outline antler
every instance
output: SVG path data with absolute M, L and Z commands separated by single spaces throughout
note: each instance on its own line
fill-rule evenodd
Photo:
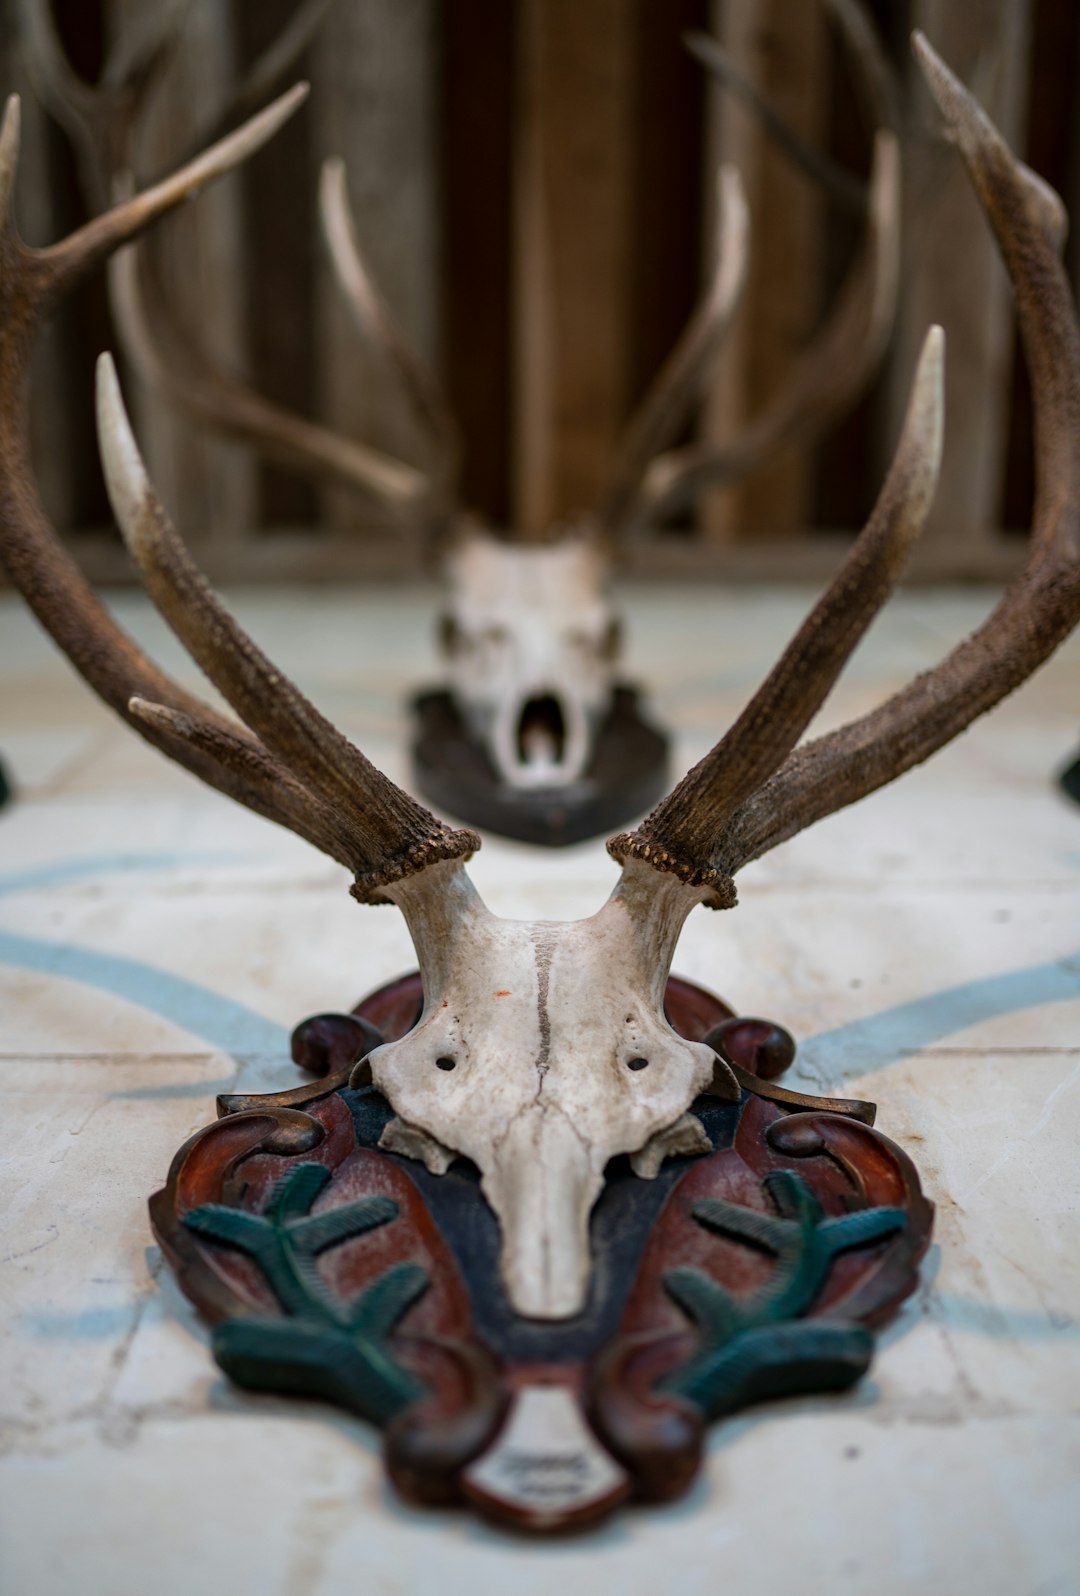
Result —
M 430 479 L 429 496 L 433 508 L 447 518 L 456 507 L 461 448 L 459 429 L 435 376 L 413 349 L 388 304 L 363 253 L 349 201 L 345 164 L 338 158 L 324 162 L 320 176 L 319 203 L 322 232 L 338 284 L 361 335 L 384 353 L 396 372 L 402 390 L 424 434 L 428 450 Z
M 614 530 L 627 531 L 656 522 L 686 506 L 704 489 L 746 477 L 785 444 L 815 439 L 857 398 L 879 363 L 891 333 L 898 293 L 901 174 L 896 104 L 889 67 L 873 27 L 855 0 L 827 0 L 854 62 L 868 113 L 877 128 L 869 185 L 864 202 L 866 225 L 863 241 L 826 322 L 796 362 L 782 387 L 739 433 L 724 442 L 703 444 L 656 454 L 642 469 L 636 494 L 608 507 Z M 696 53 L 715 71 L 715 56 L 698 43 Z M 683 411 L 662 444 L 667 444 L 687 414 Z
M 30 469 L 24 398 L 36 330 L 57 303 L 89 270 L 168 211 L 256 151 L 294 111 L 308 92 L 303 84 L 167 180 L 115 207 L 52 247 L 31 250 L 18 237 L 11 214 L 19 136 L 19 101 L 9 100 L 0 137 L 0 520 L 0 549 L 8 575 L 93 689 L 149 741 L 209 783 L 262 815 L 295 831 L 355 872 L 357 897 L 377 897 L 382 887 L 438 859 L 461 858 L 479 845 L 475 834 L 445 827 L 380 773 L 280 677 L 224 611 L 188 562 L 147 482 L 107 363 L 100 381 L 99 417 L 109 490 L 129 540 L 171 623 L 183 634 L 208 673 L 256 732 L 220 717 L 176 684 L 140 652 L 91 593 L 47 521 Z M 192 607 L 182 631 L 176 612 L 179 591 Z
M 632 520 L 641 484 L 652 461 L 683 425 L 697 400 L 736 311 L 745 281 L 749 246 L 749 219 L 742 181 L 735 167 L 722 166 L 718 172 L 715 258 L 708 286 L 678 341 L 626 427 L 608 494 L 600 514 L 601 524 L 613 534 Z
M 355 489 L 374 498 L 404 523 L 412 525 L 429 501 L 430 487 L 425 475 L 414 467 L 271 402 L 242 380 L 217 366 L 178 320 L 146 249 L 121 252 L 113 261 L 110 273 L 110 302 L 122 349 L 141 378 L 201 425 L 215 429 L 222 436 L 255 446 L 265 458 L 290 468 Z
M 215 364 L 192 329 L 181 324 L 157 273 L 151 250 L 141 248 L 116 254 L 109 269 L 110 304 L 123 351 L 143 380 L 200 424 L 258 449 L 265 457 L 289 468 L 360 491 L 381 503 L 400 523 L 410 526 L 437 512 L 432 484 L 424 472 L 268 400 L 240 378 Z M 186 0 L 167 6 L 162 15 L 117 43 L 98 86 L 87 85 L 70 69 L 45 0 L 23 0 L 27 53 L 39 93 L 69 131 L 79 151 L 81 178 L 91 204 L 99 208 L 134 189 L 133 136 L 151 91 L 178 43 Z M 209 122 L 216 135 L 264 100 L 310 40 L 333 0 L 305 0 Z
M 48 0 L 20 0 L 22 36 L 27 62 L 37 95 L 69 134 L 76 150 L 81 183 L 90 207 L 99 212 L 111 202 L 113 176 L 126 166 L 131 130 L 147 98 L 175 50 L 188 0 L 173 0 L 142 16 L 112 53 L 97 87 L 86 83 L 72 70 L 57 32 Z
M 1014 286 L 1021 332 L 1034 390 L 1037 482 L 1030 556 L 988 621 L 940 664 L 866 716 L 793 752 L 795 741 L 830 688 L 844 661 L 889 590 L 899 554 L 926 511 L 940 425 L 940 380 L 935 376 L 937 336 L 932 333 L 920 367 L 904 439 L 876 512 L 833 583 L 742 718 L 636 831 L 608 844 L 617 858 L 639 857 L 687 882 L 708 888 L 717 907 L 735 901 L 731 878 L 737 869 L 826 815 L 855 801 L 925 759 L 1022 683 L 1080 620 L 1080 330 L 1061 256 L 1066 217 L 1058 195 L 1014 157 L 993 125 L 920 34 L 913 36 L 915 54 L 990 221 Z

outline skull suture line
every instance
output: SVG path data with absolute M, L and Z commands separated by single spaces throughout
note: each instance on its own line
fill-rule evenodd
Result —
M 501 1223 L 505 1288 L 519 1313 L 549 1319 L 573 1314 L 582 1307 L 590 1278 L 588 1220 L 610 1157 L 629 1152 L 636 1173 L 654 1176 L 668 1153 L 707 1151 L 709 1141 L 688 1106 L 705 1089 L 738 1098 L 738 1086 L 708 1046 L 681 1038 L 663 1017 L 664 988 L 681 925 L 693 905 L 709 895 L 670 879 L 658 886 L 652 867 L 630 860 L 612 896 L 598 914 L 579 922 L 520 922 L 497 918 L 486 909 L 458 860 L 389 886 L 386 891 L 406 915 L 421 964 L 425 1001 L 422 1017 L 408 1036 L 374 1051 L 363 1064 L 400 1116 L 384 1132 L 383 1146 L 421 1158 L 434 1173 L 444 1173 L 457 1153 L 469 1157 L 480 1169 L 485 1194 Z

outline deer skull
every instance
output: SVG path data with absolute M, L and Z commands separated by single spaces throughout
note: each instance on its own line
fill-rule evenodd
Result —
M 501 1225 L 503 1282 L 518 1313 L 556 1319 L 582 1309 L 590 1275 L 588 1220 L 611 1157 L 630 1153 L 639 1173 L 655 1174 L 667 1151 L 707 1151 L 705 1132 L 686 1112 L 705 1088 L 738 1097 L 738 1086 L 708 1046 L 683 1040 L 663 1018 L 663 994 L 674 948 L 685 914 L 706 895 L 633 861 L 600 913 L 580 922 L 522 922 L 500 919 L 487 911 L 459 862 L 453 860 L 386 888 L 406 915 L 421 964 L 426 1007 L 410 1034 L 373 1052 L 364 1063 L 398 1115 L 383 1138 L 386 1147 L 422 1158 L 435 1173 L 445 1172 L 456 1153 L 470 1158 L 481 1171 L 483 1190 Z
M 939 328 L 927 335 L 898 449 L 873 514 L 829 586 L 738 719 L 635 830 L 608 843 L 623 872 L 606 906 L 576 923 L 500 921 L 483 907 L 463 871 L 480 838 L 439 821 L 372 764 L 262 653 L 201 576 L 148 484 L 107 355 L 99 367 L 99 432 L 109 496 L 143 581 L 157 608 L 239 718 L 215 711 L 149 661 L 89 591 L 50 527 L 33 482 L 24 402 L 35 330 L 82 275 L 174 206 L 257 148 L 300 100 L 294 91 L 174 175 L 43 250 L 23 244 L 11 218 L 19 137 L 18 101 L 11 100 L 0 131 L 0 540 L 7 572 L 90 685 L 154 746 L 221 791 L 293 831 L 352 872 L 358 900 L 397 902 L 410 925 L 420 960 L 426 1007 L 412 1033 L 370 1054 L 370 1070 L 395 1112 L 388 1141 L 444 1170 L 455 1153 L 475 1159 L 503 1234 L 503 1279 L 518 1312 L 546 1318 L 572 1314 L 583 1305 L 589 1270 L 586 1224 L 609 1158 L 622 1152 L 648 1177 L 667 1151 L 694 1151 L 693 1098 L 705 1088 L 732 1093 L 736 1082 L 705 1046 L 681 1040 L 663 1018 L 663 992 L 678 931 L 693 905 L 732 906 L 736 871 L 823 817 L 859 799 L 931 755 L 1028 677 L 1080 619 L 1080 335 L 1070 283 L 1059 260 L 1066 219 L 1058 197 L 1022 165 L 920 35 L 915 53 L 996 231 L 1013 284 L 1034 393 L 1037 484 L 1031 555 L 988 620 L 944 660 L 857 720 L 804 744 L 803 735 L 895 582 L 930 507 L 941 452 L 943 339 Z
M 611 699 L 613 666 L 618 654 L 619 628 L 606 594 L 609 561 L 587 537 L 573 532 L 545 545 L 509 544 L 479 532 L 465 534 L 448 559 L 449 594 L 441 636 L 453 690 L 474 738 L 485 747 L 500 780 L 513 788 L 561 787 L 580 780 L 587 768 L 595 731 Z

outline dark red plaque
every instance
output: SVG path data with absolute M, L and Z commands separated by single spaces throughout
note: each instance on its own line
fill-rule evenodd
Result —
M 294 1058 L 323 1079 L 279 1094 L 219 1099 L 220 1118 L 178 1151 L 165 1188 L 150 1201 L 153 1227 L 184 1291 L 214 1325 L 214 1355 L 230 1377 L 249 1389 L 302 1394 L 341 1404 L 384 1430 L 387 1470 L 403 1496 L 425 1504 L 468 1503 L 490 1518 L 533 1532 L 563 1531 L 598 1520 L 626 1500 L 668 1500 L 686 1489 L 698 1469 L 705 1426 L 748 1402 L 800 1392 L 844 1389 L 862 1376 L 873 1354 L 872 1332 L 913 1289 L 933 1218 L 910 1159 L 872 1127 L 872 1104 L 805 1097 L 773 1083 L 795 1055 L 789 1036 L 768 1022 L 741 1018 L 706 991 L 673 976 L 665 1000 L 670 1021 L 685 1037 L 708 1041 L 736 1072 L 744 1091 L 738 1104 L 702 1096 L 693 1106 L 714 1150 L 668 1161 L 654 1180 L 636 1176 L 625 1159 L 613 1160 L 591 1220 L 593 1279 L 587 1304 L 573 1319 L 537 1322 L 514 1313 L 499 1279 L 499 1227 L 466 1160 L 440 1176 L 377 1145 L 393 1111 L 372 1085 L 347 1085 L 356 1065 L 374 1046 L 406 1034 L 420 1007 L 419 976 L 408 976 L 371 995 L 350 1015 L 316 1017 L 294 1033 Z

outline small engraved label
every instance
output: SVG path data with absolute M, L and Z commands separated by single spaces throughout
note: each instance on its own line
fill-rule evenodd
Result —
M 492 1447 L 468 1468 L 465 1477 L 473 1493 L 525 1514 L 571 1516 L 622 1494 L 628 1482 L 625 1471 L 609 1456 L 585 1424 L 573 1395 L 563 1387 L 528 1387 L 518 1394 L 511 1417 Z

